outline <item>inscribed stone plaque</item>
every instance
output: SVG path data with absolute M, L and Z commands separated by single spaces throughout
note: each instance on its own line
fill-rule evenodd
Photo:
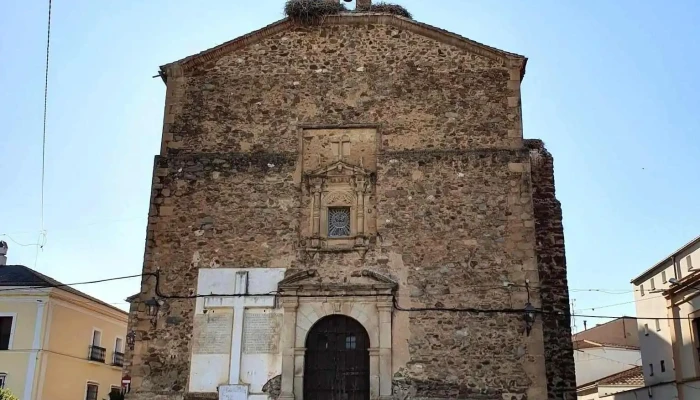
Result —
M 202 315 L 195 315 L 194 323 L 193 342 L 193 354 L 230 354 L 230 349 L 232 336 L 233 314 L 228 313 L 209 313 Z
M 248 391 L 248 387 L 245 385 L 223 385 L 219 387 L 219 400 L 247 400 Z
M 279 353 L 279 348 L 281 321 L 282 315 L 277 313 L 260 313 L 246 312 L 244 319 L 243 338 L 243 354 Z

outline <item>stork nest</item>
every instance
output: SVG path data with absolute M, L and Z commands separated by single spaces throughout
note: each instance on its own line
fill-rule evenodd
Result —
M 348 10 L 344 5 L 339 2 L 331 2 L 324 0 L 288 0 L 285 4 L 284 11 L 285 15 L 294 21 L 303 25 L 312 25 L 321 23 L 326 16 L 340 13 Z
M 333 15 L 349 11 L 342 2 L 331 2 L 327 0 L 287 0 L 284 7 L 284 11 L 285 15 L 295 22 L 304 25 L 316 25 L 321 23 L 327 15 Z M 371 5 L 368 11 L 373 12 L 393 14 L 412 19 L 412 15 L 404 6 L 382 2 Z
M 371 4 L 370 9 L 371 12 L 376 12 L 393 14 L 401 16 L 407 18 L 412 19 L 412 15 L 405 7 L 395 4 L 388 3 L 384 2 L 380 2 L 375 4 Z

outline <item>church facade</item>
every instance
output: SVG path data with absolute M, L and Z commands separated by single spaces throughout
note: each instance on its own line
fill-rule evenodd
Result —
M 301 26 L 288 18 L 203 52 L 160 67 L 167 88 L 161 153 L 155 159 L 141 294 L 133 298 L 129 327 L 134 339 L 126 354 L 131 399 L 342 399 L 353 400 L 385 399 L 574 399 L 575 393 L 561 210 L 554 194 L 552 158 L 539 140 L 523 140 L 520 95 L 526 59 L 404 17 L 372 12 L 353 12 L 327 16 L 315 26 Z

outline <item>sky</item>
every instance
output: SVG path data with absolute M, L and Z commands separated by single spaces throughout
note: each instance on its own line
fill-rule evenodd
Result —
M 569 281 L 576 312 L 589 314 L 635 315 L 631 279 L 700 234 L 700 214 L 696 209 L 700 198 L 700 83 L 698 43 L 700 39 L 700 3 L 693 0 L 676 0 L 672 2 L 588 0 L 584 2 L 552 0 L 520 1 L 396 0 L 421 21 L 529 58 L 522 89 L 524 136 L 543 139 L 555 158 L 556 191 L 563 208 Z M 47 1 L 0 1 L 0 236 L 9 243 L 9 264 L 24 264 L 67 284 L 141 273 L 153 160 L 159 149 L 166 86 L 155 76 L 159 66 L 217 45 L 282 18 L 283 0 L 229 0 L 198 2 L 186 0 L 113 1 L 53 0 L 47 122 L 44 215 L 45 245 L 37 252 L 41 222 L 41 174 Z M 75 287 L 126 310 L 125 298 L 139 291 L 139 278 Z M 582 329 L 584 318 L 575 318 L 576 330 Z M 604 320 L 586 318 L 589 327 Z

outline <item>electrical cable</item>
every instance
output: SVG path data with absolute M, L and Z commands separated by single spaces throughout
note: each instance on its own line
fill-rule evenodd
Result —
M 154 277 L 156 281 L 155 294 L 164 299 L 182 300 L 213 297 L 254 297 L 265 296 L 288 297 L 310 297 L 317 298 L 321 297 L 334 298 L 363 297 L 372 297 L 387 296 L 380 294 L 338 294 L 308 295 L 288 294 L 272 291 L 264 293 L 226 294 L 196 294 L 188 295 L 166 294 L 161 291 L 160 284 L 160 271 L 155 272 L 116 277 L 97 280 L 64 284 L 38 285 L 0 289 L 0 292 L 34 289 L 51 288 L 56 288 L 99 283 L 141 277 Z M 443 312 L 488 313 L 509 313 L 520 314 L 524 313 L 524 309 L 510 308 L 484 309 L 469 307 L 464 308 L 434 307 L 420 307 L 408 308 L 401 306 L 395 296 L 392 296 L 397 311 L 416 312 L 426 312 L 430 311 Z M 542 315 L 553 315 L 561 317 L 579 317 L 609 319 L 616 319 L 631 316 L 598 315 L 545 311 L 536 308 L 533 312 Z M 687 320 L 683 317 L 648 317 L 631 317 L 642 320 Z
M 25 244 L 19 242 L 14 239 L 8 234 L 0 234 L 0 236 L 6 237 L 11 241 L 16 244 L 20 246 L 26 247 L 33 246 L 38 246 L 41 244 L 37 243 L 33 243 Z
M 623 362 L 614 359 L 601 356 L 586 352 L 580 349 L 574 349 L 575 351 L 583 353 L 595 358 L 607 360 L 611 361 L 630 366 L 635 367 L 640 367 L 640 365 L 637 365 Z M 578 361 L 582 361 L 584 360 L 580 360 Z
M 589 310 L 593 311 L 597 309 L 606 308 L 622 305 L 630 304 L 639 302 L 654 299 L 661 298 L 665 297 L 662 295 L 658 295 L 660 296 L 654 296 L 637 300 L 634 300 L 626 302 L 611 304 L 593 307 L 585 308 L 581 308 L 577 310 L 581 311 L 585 311 Z
M 93 284 L 106 282 L 127 279 L 139 277 L 142 277 L 146 274 L 139 274 L 135 275 L 123 276 L 98 280 L 65 284 L 60 283 L 56 284 L 43 285 L 27 286 L 21 286 L 10 288 L 4 289 L 0 289 L 0 292 L 13 291 L 33 289 L 52 288 L 57 288 L 74 286 L 79 285 Z M 11 282 L 3 282 L 3 284 L 8 286 L 12 284 Z
M 44 98 L 43 121 L 42 152 L 41 179 L 41 230 L 44 231 L 44 200 L 45 178 L 45 161 L 46 139 L 47 114 L 48 96 L 49 63 L 50 51 L 51 21 L 52 0 L 48 0 L 48 12 L 47 35 L 46 51 L 45 72 Z
M 41 173 L 41 188 L 40 211 L 40 230 L 37 242 L 34 264 L 35 269 L 38 263 L 39 254 L 46 243 L 46 232 L 44 222 L 44 209 L 45 187 L 45 166 L 47 119 L 48 93 L 49 65 L 50 53 L 51 23 L 52 0 L 48 0 L 48 7 L 47 35 L 46 46 L 45 77 L 44 94 L 43 117 L 42 148 Z

